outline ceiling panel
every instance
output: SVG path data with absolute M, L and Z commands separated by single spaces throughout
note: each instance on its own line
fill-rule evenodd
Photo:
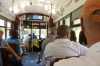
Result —
M 25 7 L 25 12 L 27 12 L 27 13 L 29 12 L 29 13 L 31 12 L 32 13 L 36 12 L 37 13 L 47 14 L 48 15 L 49 13 L 45 9 L 43 6 L 36 6 L 36 5 L 34 6 L 34 5 L 29 5 Z M 48 3 L 46 1 L 50 1 L 52 4 L 56 6 L 56 9 L 58 9 L 60 6 L 63 5 L 67 0 L 46 0 L 45 2 L 39 2 L 40 4 L 43 4 L 43 5 L 48 5 Z M 19 11 L 19 15 L 20 13 L 24 13 L 24 11 L 22 11 L 21 4 L 20 3 L 21 1 L 28 1 L 29 3 L 32 2 L 32 4 L 37 4 L 38 3 L 38 0 L 16 0 L 14 1 L 14 5 L 16 5 L 17 8 L 19 9 L 20 11 Z M 4 6 L 9 10 L 9 8 L 11 8 L 12 7 L 12 0 L 0 0 L 3 5 Z M 49 4 L 51 4 L 49 3 Z

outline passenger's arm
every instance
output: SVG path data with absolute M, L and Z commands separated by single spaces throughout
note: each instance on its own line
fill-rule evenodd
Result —
M 15 52 L 9 45 L 5 46 L 8 48 L 9 52 L 10 52 L 16 57 L 17 61 L 21 60 L 21 59 Z

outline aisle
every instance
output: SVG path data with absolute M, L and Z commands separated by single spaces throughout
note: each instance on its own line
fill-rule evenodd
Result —
M 37 58 L 38 54 L 37 56 L 38 52 L 33 52 L 35 53 L 29 52 L 28 51 L 27 55 L 24 55 L 22 59 L 23 66 L 42 66 L 40 64 L 36 64 L 37 60 Z

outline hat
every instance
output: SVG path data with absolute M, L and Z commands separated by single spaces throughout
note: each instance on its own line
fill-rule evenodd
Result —
M 100 0 L 86 0 L 86 1 L 83 7 L 82 18 L 93 21 L 98 22 L 100 22 L 100 15 L 93 15 L 93 12 L 100 9 Z

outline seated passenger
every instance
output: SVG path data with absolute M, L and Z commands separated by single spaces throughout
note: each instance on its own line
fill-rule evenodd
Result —
M 85 36 L 84 31 L 80 31 L 79 38 L 79 43 L 87 47 L 87 40 Z
M 71 31 L 71 35 L 70 40 L 76 42 L 76 35 L 74 31 L 72 29 Z
M 3 31 L 0 30 L 0 48 L 2 46 L 3 47 L 7 47 L 9 51 L 10 52 L 14 55 L 10 55 L 10 65 L 13 66 L 22 66 L 21 59 L 14 51 L 8 44 L 3 38 L 2 40 Z M 1 57 L 0 55 L 0 66 L 2 66 L 2 62 Z
M 69 40 L 70 38 L 70 30 L 68 26 L 66 25 L 62 25 L 57 28 L 57 33 L 58 39 L 57 39 L 53 42 L 49 43 L 46 47 L 42 58 L 42 63 L 40 64 L 45 65 L 46 63 L 45 57 L 46 58 L 52 56 L 84 56 L 85 55 L 88 48 L 76 42 L 71 41 Z
M 80 20 L 84 22 L 81 22 L 81 25 L 87 39 L 87 42 L 89 43 L 87 43 L 90 48 L 88 50 L 85 56 L 80 56 L 79 58 L 75 58 L 65 59 L 59 61 L 54 64 L 54 66 L 100 66 L 100 3 L 99 5 L 100 1 L 100 0 L 86 0 L 86 1 L 83 7 L 82 16 L 82 20 Z
M 17 43 L 18 47 L 18 55 L 21 55 L 22 53 L 22 52 L 19 39 L 18 38 L 18 32 L 15 30 L 11 30 L 9 33 L 11 37 L 7 39 L 7 42 L 13 42 Z
M 56 28 L 54 27 L 53 26 L 50 30 L 50 32 L 49 37 L 45 40 L 44 40 L 42 44 L 42 48 L 40 49 L 42 49 L 40 55 L 38 55 L 39 57 L 38 58 L 38 62 L 36 63 L 40 63 L 40 61 L 42 58 L 43 53 L 46 46 L 49 42 L 51 42 L 55 41 L 56 36 L 57 32 Z

